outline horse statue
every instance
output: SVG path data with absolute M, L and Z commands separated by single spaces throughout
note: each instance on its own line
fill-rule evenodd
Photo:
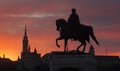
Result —
M 86 46 L 86 42 L 88 42 L 91 46 L 90 39 L 90 35 L 91 37 L 94 41 L 95 41 L 97 45 L 99 45 L 98 41 L 97 41 L 93 31 L 93 28 L 91 26 L 81 25 L 80 24 L 80 28 L 78 30 L 79 34 L 77 36 L 76 34 L 77 40 L 78 41 L 82 43 L 77 47 L 77 51 L 79 51 L 79 48 L 84 45 L 82 52 L 84 53 Z M 62 19 L 58 19 L 57 21 L 56 19 L 56 23 L 57 31 L 60 31 L 60 38 L 59 36 L 56 40 L 56 43 L 57 47 L 60 47 L 59 43 L 58 45 L 58 40 L 63 40 L 64 38 L 64 52 L 68 52 L 67 42 L 68 40 L 74 38 L 70 35 L 73 35 L 70 33 L 70 29 L 69 26 L 66 21 L 67 20 Z

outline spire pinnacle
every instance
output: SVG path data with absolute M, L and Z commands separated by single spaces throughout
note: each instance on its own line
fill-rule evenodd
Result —
M 36 55 L 37 53 L 37 51 L 35 47 L 34 52 Z
M 26 24 L 25 27 L 25 32 L 24 36 L 27 36 L 27 31 L 26 33 L 27 29 L 26 31 Z
M 25 28 L 23 40 L 23 52 L 28 52 L 28 39 L 27 34 L 26 25 Z

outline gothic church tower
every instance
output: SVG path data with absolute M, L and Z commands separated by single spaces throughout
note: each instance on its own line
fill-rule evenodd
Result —
M 27 31 L 25 26 L 24 36 L 22 42 L 23 47 L 22 45 L 21 59 L 18 59 L 19 61 L 18 65 L 19 64 L 20 71 L 34 71 L 35 67 L 41 65 L 39 64 L 43 64 L 42 63 L 41 55 L 37 53 L 37 51 L 35 47 L 34 52 L 30 52 L 30 45 L 27 43 L 29 43 L 28 40 Z M 28 47 L 28 45 L 29 45 L 29 46 Z
M 26 27 L 25 26 L 25 31 L 23 41 L 23 53 L 28 53 L 28 40 Z

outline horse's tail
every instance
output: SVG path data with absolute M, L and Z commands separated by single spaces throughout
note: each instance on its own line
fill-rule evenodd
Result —
M 99 44 L 94 34 L 93 29 L 90 25 L 89 27 L 89 34 L 94 41 L 95 41 L 98 46 Z

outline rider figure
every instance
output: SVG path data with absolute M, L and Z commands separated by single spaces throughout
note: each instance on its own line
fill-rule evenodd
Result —
M 70 34 L 73 39 L 73 40 L 77 40 L 77 37 L 80 24 L 79 16 L 76 14 L 76 9 L 72 8 L 74 9 L 70 9 L 72 10 L 72 14 L 70 16 L 68 20 L 68 22 L 70 29 Z

